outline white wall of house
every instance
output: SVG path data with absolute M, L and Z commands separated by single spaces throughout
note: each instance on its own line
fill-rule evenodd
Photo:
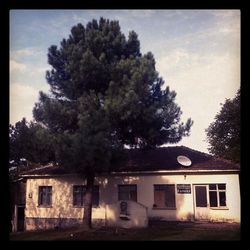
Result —
M 109 226 L 122 227 L 122 228 L 147 227 L 148 225 L 148 215 L 147 211 L 148 211 L 147 207 L 137 202 L 131 201 L 127 201 L 126 200 L 128 213 L 125 217 L 122 213 L 121 215 L 120 204 L 122 202 L 117 202 L 112 204 L 108 204 L 105 206 L 106 214 L 105 221 L 105 225 Z
M 99 206 L 92 209 L 92 218 L 105 220 L 107 217 L 107 210 L 114 204 L 118 204 L 118 185 L 123 184 L 137 184 L 137 202 L 143 205 L 147 208 L 147 213 L 149 218 L 159 218 L 169 220 L 193 220 L 196 212 L 194 189 L 195 185 L 222 184 L 226 184 L 226 207 L 222 208 L 212 208 L 208 207 L 206 211 L 207 215 L 206 219 L 213 220 L 230 220 L 240 222 L 240 195 L 239 178 L 238 174 L 216 174 L 210 173 L 194 174 L 190 174 L 140 175 L 136 175 L 127 176 L 121 175 L 117 176 L 101 177 L 96 178 L 95 184 L 99 186 Z M 84 185 L 86 184 L 80 177 L 72 176 L 32 178 L 27 179 L 26 205 L 25 214 L 25 218 L 72 218 L 81 219 L 83 216 L 83 207 L 73 207 L 73 185 Z M 176 209 L 158 209 L 153 207 L 154 201 L 154 184 L 175 184 L 176 202 Z M 52 207 L 38 207 L 38 190 L 39 186 L 52 186 Z M 187 194 L 177 193 L 176 184 L 191 184 L 191 194 Z M 33 227 L 26 224 L 26 229 L 29 230 Z

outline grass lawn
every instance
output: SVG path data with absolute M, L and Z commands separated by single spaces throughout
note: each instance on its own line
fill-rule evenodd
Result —
M 19 232 L 10 234 L 10 240 L 105 240 L 109 241 L 118 240 L 158 240 L 162 241 L 177 240 L 177 241 L 186 240 L 240 240 L 240 225 L 235 223 L 231 224 L 225 223 L 204 223 L 167 222 L 158 224 L 152 225 L 147 228 L 139 229 L 128 229 L 106 228 L 92 229 L 87 231 L 79 227 L 63 229 L 31 232 Z

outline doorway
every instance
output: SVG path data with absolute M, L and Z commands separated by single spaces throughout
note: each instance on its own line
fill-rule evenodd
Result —
M 208 196 L 208 190 L 207 185 L 194 185 L 194 197 L 195 209 L 194 207 L 195 213 L 195 219 L 198 220 L 208 220 L 209 216 L 209 211 L 210 211 L 209 207 Z
M 24 210 L 25 212 L 25 207 L 23 206 L 17 206 L 17 231 L 24 231 L 24 223 L 25 215 Z

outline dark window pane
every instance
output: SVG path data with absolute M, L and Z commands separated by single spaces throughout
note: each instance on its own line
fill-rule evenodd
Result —
M 120 185 L 119 188 L 120 191 L 123 192 L 129 192 L 131 188 L 129 185 Z
M 75 204 L 74 205 L 78 206 L 82 206 L 82 200 L 81 193 L 76 193 L 75 196 Z
M 119 185 L 118 188 L 118 200 L 130 200 L 137 201 L 137 186 L 135 185 Z
M 73 206 L 76 206 L 77 204 L 76 194 L 73 192 Z
M 163 190 L 167 189 L 166 188 L 166 185 L 154 185 L 154 190 L 158 191 Z
M 210 184 L 209 186 L 209 190 L 216 190 L 216 184 Z
M 175 197 L 175 185 L 166 185 L 165 190 L 165 203 L 166 207 L 174 207 L 176 206 Z
M 165 190 L 155 190 L 154 193 L 154 204 L 158 207 L 165 207 Z
M 81 186 L 80 193 L 81 193 L 82 201 L 82 206 L 84 203 L 84 197 L 86 193 L 86 186 Z
M 86 192 L 86 186 L 73 186 L 73 205 L 76 206 L 83 206 L 84 204 L 84 199 Z M 94 206 L 98 206 L 99 204 L 99 186 L 94 186 L 92 196 L 92 205 Z
M 218 184 L 218 189 L 221 190 L 225 190 L 226 189 L 226 185 L 224 184 Z
M 137 194 L 136 190 L 131 190 L 130 193 L 130 200 L 137 202 Z
M 83 206 L 83 201 L 85 189 L 85 187 L 81 185 L 76 185 L 74 186 L 73 187 L 73 205 L 76 206 Z
M 210 207 L 217 207 L 218 205 L 217 196 L 217 192 L 215 191 L 210 191 L 209 194 L 210 203 Z
M 93 206 L 99 206 L 99 186 L 94 186 L 93 192 L 92 203 Z
M 195 187 L 196 195 L 196 207 L 207 207 L 207 198 L 206 187 L 204 186 L 197 186 Z
M 39 200 L 38 204 L 41 205 L 42 203 L 42 194 L 43 193 L 39 192 Z
M 47 205 L 51 205 L 52 203 L 52 198 L 51 200 L 52 196 L 52 187 L 47 187 L 47 189 L 48 201 Z
M 135 185 L 130 185 L 129 188 L 130 191 L 137 191 L 137 186 Z
M 219 198 L 220 206 L 226 206 L 226 193 L 224 192 L 219 192 Z
M 119 192 L 119 193 L 118 197 L 119 195 L 118 199 L 121 200 L 129 200 L 129 193 L 127 192 Z
M 51 196 L 52 198 L 52 187 L 50 186 L 40 186 L 39 189 L 38 203 L 39 205 L 43 205 L 47 206 L 51 205 L 52 201 Z
M 175 194 L 175 185 L 163 184 L 165 185 L 154 185 L 154 202 L 157 207 L 176 207 Z
M 128 194 L 127 189 L 125 185 L 119 185 L 118 188 L 118 199 L 121 200 L 128 200 L 129 198 L 129 192 Z
M 47 194 L 47 205 L 50 205 L 51 203 L 51 196 L 48 192 Z

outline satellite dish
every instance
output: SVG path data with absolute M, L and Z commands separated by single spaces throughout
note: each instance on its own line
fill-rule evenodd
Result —
M 179 162 L 182 166 L 186 167 L 191 166 L 192 162 L 191 161 L 188 157 L 180 155 L 180 156 L 177 157 L 177 158 L 178 164 Z

